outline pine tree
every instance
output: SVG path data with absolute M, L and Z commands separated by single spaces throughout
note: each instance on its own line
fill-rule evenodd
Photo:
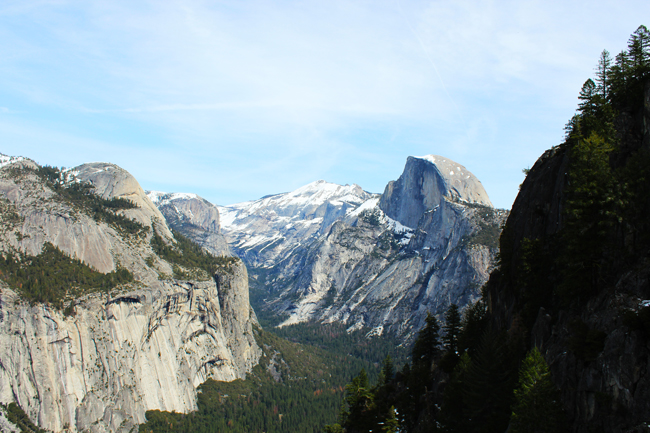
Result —
M 388 415 L 381 430 L 382 432 L 387 433 L 395 433 L 399 432 L 399 421 L 396 414 L 395 407 L 392 405 L 388 412 Z
M 596 97 L 598 94 L 596 85 L 593 80 L 589 79 L 585 81 L 578 97 L 581 102 L 579 104 L 579 110 L 583 116 L 591 116 L 595 115 L 597 103 Z
M 607 50 L 603 50 L 600 57 L 596 71 L 596 89 L 603 99 L 604 100 L 608 100 L 609 91 L 610 83 L 610 79 L 609 75 L 612 64 L 612 60 L 610 54 Z
M 650 32 L 645 26 L 641 25 L 631 36 L 628 45 L 628 55 L 631 62 L 632 72 L 633 76 L 638 80 L 642 79 L 647 74 L 650 69 Z
M 564 249 L 562 254 L 563 278 L 560 287 L 561 295 L 569 302 L 582 296 L 588 296 L 598 287 L 599 277 L 603 270 L 601 261 L 603 248 L 608 239 L 608 233 L 617 220 L 615 205 L 616 199 L 615 180 L 609 165 L 609 155 L 614 148 L 613 144 L 596 133 L 592 133 L 588 138 L 580 139 L 572 148 L 570 153 L 571 159 L 569 173 L 570 184 L 566 192 L 566 224 L 562 234 Z
M 461 331 L 458 338 L 458 348 L 459 352 L 469 351 L 470 356 L 474 356 L 487 321 L 486 316 L 487 310 L 484 300 L 480 300 L 468 307 L 464 313 Z
M 537 348 L 533 348 L 528 354 L 524 360 L 520 370 L 518 386 L 514 393 L 515 400 L 512 411 L 510 432 L 515 433 L 558 433 L 562 431 L 564 416 L 559 400 L 559 392 L 551 380 L 548 366 Z
M 372 426 L 374 420 L 372 416 L 373 402 L 373 394 L 370 387 L 366 371 L 362 369 L 359 374 L 345 387 L 346 393 L 345 402 L 346 400 L 347 409 L 343 415 L 343 422 L 341 423 L 346 430 L 357 431 L 363 431 Z
M 445 333 L 443 337 L 443 347 L 445 352 L 439 363 L 441 369 L 447 373 L 451 373 L 454 369 L 459 359 L 459 351 L 458 342 L 461 331 L 461 318 L 457 304 L 452 304 L 449 308 L 445 316 L 446 323 L 443 328 Z
M 443 426 L 443 431 L 450 433 L 464 433 L 468 431 L 468 421 L 467 410 L 463 391 L 466 386 L 468 372 L 471 366 L 471 360 L 469 355 L 466 351 L 461 356 L 455 368 L 452 373 L 448 384 L 444 391 L 442 405 L 439 418 Z
M 512 391 L 514 384 L 511 378 L 511 372 L 509 366 L 511 358 L 506 346 L 504 335 L 488 328 L 484 333 L 475 357 L 472 361 L 467 371 L 465 386 L 463 390 L 463 400 L 466 405 L 469 422 L 469 432 L 487 432 L 505 431 L 509 420 Z
M 455 304 L 451 304 L 445 316 L 446 323 L 443 328 L 445 333 L 443 339 L 443 346 L 446 351 L 453 354 L 458 354 L 458 339 L 461 329 L 461 317 L 458 306 Z
M 412 352 L 412 358 L 414 366 L 419 365 L 425 365 L 428 369 L 440 350 L 439 332 L 440 328 L 436 318 L 428 312 L 425 321 L 425 325 L 419 333 L 414 345 Z
M 383 362 L 383 365 L 380 374 L 381 381 L 380 379 L 379 383 L 382 386 L 386 386 L 392 379 L 395 373 L 393 363 L 390 355 L 387 355 Z

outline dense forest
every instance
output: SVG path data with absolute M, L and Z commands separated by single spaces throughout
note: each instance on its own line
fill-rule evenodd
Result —
M 347 354 L 331 352 L 315 346 L 294 343 L 257 328 L 255 332 L 256 340 L 264 352 L 259 364 L 245 379 L 232 382 L 218 382 L 209 380 L 200 386 L 198 396 L 198 411 L 187 414 L 152 411 L 147 412 L 147 423 L 140 426 L 140 432 L 261 432 L 321 432 L 323 425 L 336 421 L 345 384 L 351 379 L 351 372 L 366 368 L 374 369 L 373 364 Z
M 442 330 L 434 317 L 429 316 L 412 349 L 411 361 L 397 372 L 388 358 L 379 379 L 371 385 L 364 370 L 347 385 L 339 422 L 328 425 L 325 432 L 513 432 L 610 431 L 644 418 L 647 401 L 634 404 L 634 398 L 623 399 L 602 389 L 591 393 L 585 406 L 573 389 L 559 390 L 556 381 L 569 379 L 554 377 L 539 346 L 547 340 L 547 357 L 551 351 L 560 352 L 554 370 L 565 375 L 589 371 L 594 382 L 607 335 L 604 329 L 616 329 L 618 322 L 633 341 L 639 341 L 640 359 L 646 363 L 645 344 L 650 337 L 650 307 L 642 302 L 638 308 L 603 313 L 605 301 L 623 293 L 616 283 L 628 275 L 647 274 L 650 246 L 650 129 L 650 31 L 642 25 L 630 36 L 628 48 L 613 58 L 604 50 L 597 64 L 595 78 L 586 80 L 580 92 L 577 114 L 567 123 L 565 141 L 544 154 L 530 171 L 501 235 L 499 264 L 483 289 L 483 298 L 461 314 L 454 305 L 447 312 Z M 545 329 L 561 330 L 563 335 L 554 339 Z M 613 359 L 621 359 L 613 347 Z M 602 369 L 610 368 L 603 360 Z M 601 420 L 611 420 L 609 427 Z

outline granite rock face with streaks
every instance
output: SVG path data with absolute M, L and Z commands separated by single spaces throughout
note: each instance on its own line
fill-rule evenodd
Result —
M 500 227 L 508 212 L 493 208 L 480 182 L 465 168 L 445 158 L 430 155 L 421 158 L 409 157 L 404 172 L 398 181 L 389 183 L 382 196 L 349 191 L 345 200 L 327 195 L 324 191 L 335 191 L 337 186 L 317 182 L 290 193 L 270 197 L 276 202 L 307 202 L 310 208 L 339 209 L 336 217 L 330 220 L 305 217 L 299 205 L 285 215 L 278 210 L 270 198 L 223 208 L 221 214 L 237 216 L 222 219 L 224 233 L 231 242 L 234 250 L 250 267 L 253 285 L 263 293 L 264 303 L 258 307 L 282 316 L 280 326 L 309 321 L 346 323 L 350 329 L 371 328 L 373 333 L 389 332 L 410 338 L 422 325 L 428 311 L 441 318 L 452 302 L 462 307 L 476 300 L 480 294 L 480 288 L 487 279 L 495 256 Z M 293 228 L 309 224 L 317 227 L 307 236 L 299 236 Z M 257 227 L 279 227 L 274 233 Z M 325 190 L 319 194 L 313 191 L 319 187 Z M 317 197 L 321 197 L 321 203 L 315 203 Z
M 215 256 L 230 256 L 231 252 L 226 240 L 220 229 L 220 217 L 218 207 L 195 194 L 183 193 L 166 193 L 154 191 L 147 191 L 148 196 L 164 216 L 170 228 L 180 233 L 201 246 Z
M 196 410 L 196 387 L 208 378 L 228 381 L 243 377 L 257 362 L 261 353 L 251 333 L 256 320 L 249 303 L 246 268 L 241 261 L 235 260 L 220 268 L 215 276 L 204 281 L 171 280 L 172 266 L 154 252 L 149 242 L 154 230 L 169 244 L 175 242 L 164 218 L 131 175 L 113 164 L 87 164 L 68 171 L 65 182 L 92 182 L 96 192 L 105 198 L 122 197 L 133 201 L 138 207 L 119 211 L 147 228 L 140 236 L 125 234 L 114 226 L 98 221 L 59 197 L 36 173 L 37 164 L 25 159 L 0 167 L 0 202 L 3 222 L 0 234 L 0 248 L 5 252 L 38 254 L 45 242 L 50 242 L 70 256 L 79 258 L 98 271 L 109 272 L 121 266 L 133 273 L 135 281 L 112 291 L 90 294 L 76 300 L 72 314 L 64 315 L 62 311 L 43 304 L 31 305 L 20 299 L 17 292 L 3 282 L 0 295 L 0 402 L 17 402 L 33 421 L 43 428 L 54 431 L 127 432 L 143 421 L 145 411 L 155 409 L 182 412 Z

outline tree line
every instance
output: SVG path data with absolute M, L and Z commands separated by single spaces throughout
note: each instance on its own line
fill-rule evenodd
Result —
M 381 378 L 371 385 L 364 370 L 346 386 L 343 407 L 338 422 L 327 426 L 326 433 L 383 432 L 564 432 L 567 426 L 559 391 L 554 384 L 543 356 L 530 341 L 530 330 L 542 306 L 552 318 L 560 311 L 570 312 L 576 318 L 568 323 L 570 334 L 565 346 L 583 363 L 593 362 L 602 350 L 606 335 L 582 322 L 579 313 L 587 301 L 614 284 L 621 275 L 650 256 L 650 143 L 644 131 L 644 92 L 650 93 L 650 31 L 641 25 L 630 37 L 627 48 L 613 59 L 606 50 L 601 54 L 594 79 L 587 79 L 580 92 L 578 110 L 565 127 L 565 141 L 557 148 L 567 156 L 566 181 L 560 194 L 561 226 L 556 233 L 522 241 L 516 254 L 513 248 L 514 229 L 506 223 L 500 239 L 500 261 L 490 280 L 508 283 L 502 285 L 516 301 L 512 320 L 507 331 L 487 309 L 487 287 L 480 302 L 467 308 L 462 316 L 454 305 L 447 312 L 442 330 L 433 316 L 429 316 L 413 347 L 410 363 L 395 372 L 390 359 L 385 360 Z M 650 338 L 650 306 L 625 314 L 624 324 L 642 338 Z

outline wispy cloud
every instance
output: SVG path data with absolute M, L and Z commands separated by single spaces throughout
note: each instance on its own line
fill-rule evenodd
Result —
M 40 151 L 29 129 L 39 128 L 78 143 L 103 143 L 117 150 L 126 142 L 144 159 L 154 146 L 170 158 L 160 158 L 146 179 L 166 181 L 170 178 L 153 172 L 178 169 L 178 184 L 205 188 L 192 165 L 208 164 L 224 176 L 203 173 L 216 201 L 226 188 L 237 189 L 244 199 L 292 188 L 314 175 L 379 191 L 400 169 L 408 154 L 440 153 L 458 160 L 479 175 L 495 203 L 508 207 L 521 181 L 521 170 L 545 148 L 554 145 L 574 107 L 581 83 L 590 76 L 601 49 L 618 52 L 650 7 L 642 0 L 604 1 L 590 7 L 563 1 L 460 1 L 343 0 L 294 2 L 173 0 L 162 2 L 115 0 L 82 1 L 72 0 L 7 0 L 0 5 L 0 37 L 3 41 L 3 54 L 0 58 L 0 105 L 0 114 L 18 113 L 25 131 L 13 130 L 13 142 Z M 500 179 L 500 165 L 521 166 L 510 175 L 507 189 L 500 180 L 490 187 L 491 179 Z M 115 156 L 88 148 L 83 154 L 116 160 Z M 253 181 L 262 176 L 269 179 L 262 184 Z M 71 149 L 63 139 L 56 146 Z M 44 131 L 42 149 L 49 145 Z M 283 175 L 267 175 L 276 169 Z

